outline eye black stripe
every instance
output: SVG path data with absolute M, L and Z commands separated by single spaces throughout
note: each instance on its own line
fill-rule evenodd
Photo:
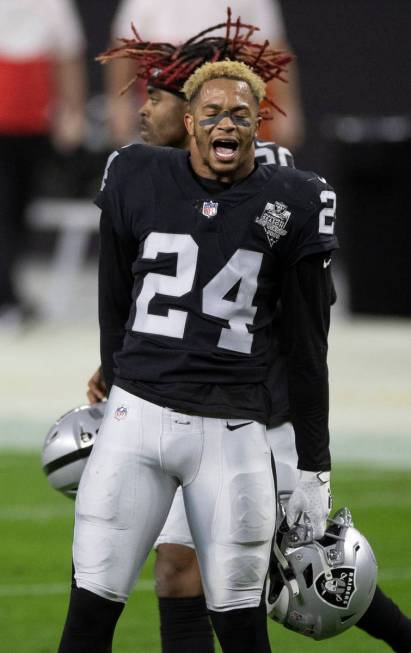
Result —
M 88 457 L 94 445 L 90 445 L 90 446 L 79 449 L 57 459 L 43 466 L 43 471 L 47 476 L 53 472 L 71 463 Z
M 238 125 L 247 127 L 251 126 L 251 121 L 244 117 L 236 115 L 236 114 L 229 111 L 224 111 L 216 115 L 200 120 L 199 123 L 202 126 L 206 126 L 218 124 L 222 120 L 226 117 L 230 117 L 231 121 Z

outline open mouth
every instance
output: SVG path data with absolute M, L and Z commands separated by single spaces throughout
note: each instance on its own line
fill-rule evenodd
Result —
M 233 139 L 215 139 L 212 144 L 216 157 L 220 161 L 225 162 L 229 162 L 233 160 L 236 156 L 239 145 L 237 141 Z

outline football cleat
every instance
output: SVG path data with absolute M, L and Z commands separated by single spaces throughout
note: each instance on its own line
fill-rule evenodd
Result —
M 94 443 L 104 415 L 105 401 L 96 404 L 81 406 L 70 411 L 58 419 L 50 429 L 46 436 L 42 451 L 42 465 L 49 482 L 53 488 L 74 499 L 77 491 L 81 476 Z
M 377 564 L 372 550 L 367 540 L 353 525 L 350 511 L 343 507 L 330 518 L 323 538 L 317 541 L 313 539 L 312 526 L 307 518 L 293 528 L 288 528 L 285 518 L 282 522 L 275 540 L 266 591 L 266 603 L 268 616 L 293 631 L 319 640 L 328 638 L 341 633 L 357 623 L 369 607 L 375 591 L 377 575 Z

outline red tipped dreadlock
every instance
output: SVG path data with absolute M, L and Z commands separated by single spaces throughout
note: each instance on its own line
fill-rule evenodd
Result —
M 112 60 L 126 58 L 135 60 L 137 64 L 137 73 L 122 90 L 122 94 L 127 91 L 137 79 L 142 79 L 160 88 L 181 95 L 181 88 L 195 69 L 208 61 L 215 62 L 227 59 L 243 62 L 266 82 L 275 78 L 287 83 L 284 77 L 287 65 L 293 58 L 292 54 L 271 48 L 267 40 L 263 43 L 257 43 L 251 40 L 254 33 L 260 31 L 258 27 L 242 23 L 240 17 L 233 23 L 231 19 L 231 10 L 228 6 L 226 22 L 210 27 L 178 46 L 167 43 L 156 43 L 143 41 L 132 23 L 133 39 L 121 38 L 122 45 L 108 50 L 95 59 L 104 64 Z M 212 36 L 211 32 L 226 27 L 225 37 Z M 264 99 L 279 112 L 285 113 L 269 98 Z M 268 118 L 266 109 L 263 117 Z

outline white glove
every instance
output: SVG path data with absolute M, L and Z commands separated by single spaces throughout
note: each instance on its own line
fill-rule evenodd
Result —
M 288 525 L 290 528 L 297 523 L 303 523 L 304 512 L 311 524 L 313 531 L 313 539 L 321 539 L 325 532 L 326 522 L 332 503 L 330 488 L 330 472 L 313 472 L 300 470 L 296 487 L 291 495 L 286 508 L 286 516 Z

